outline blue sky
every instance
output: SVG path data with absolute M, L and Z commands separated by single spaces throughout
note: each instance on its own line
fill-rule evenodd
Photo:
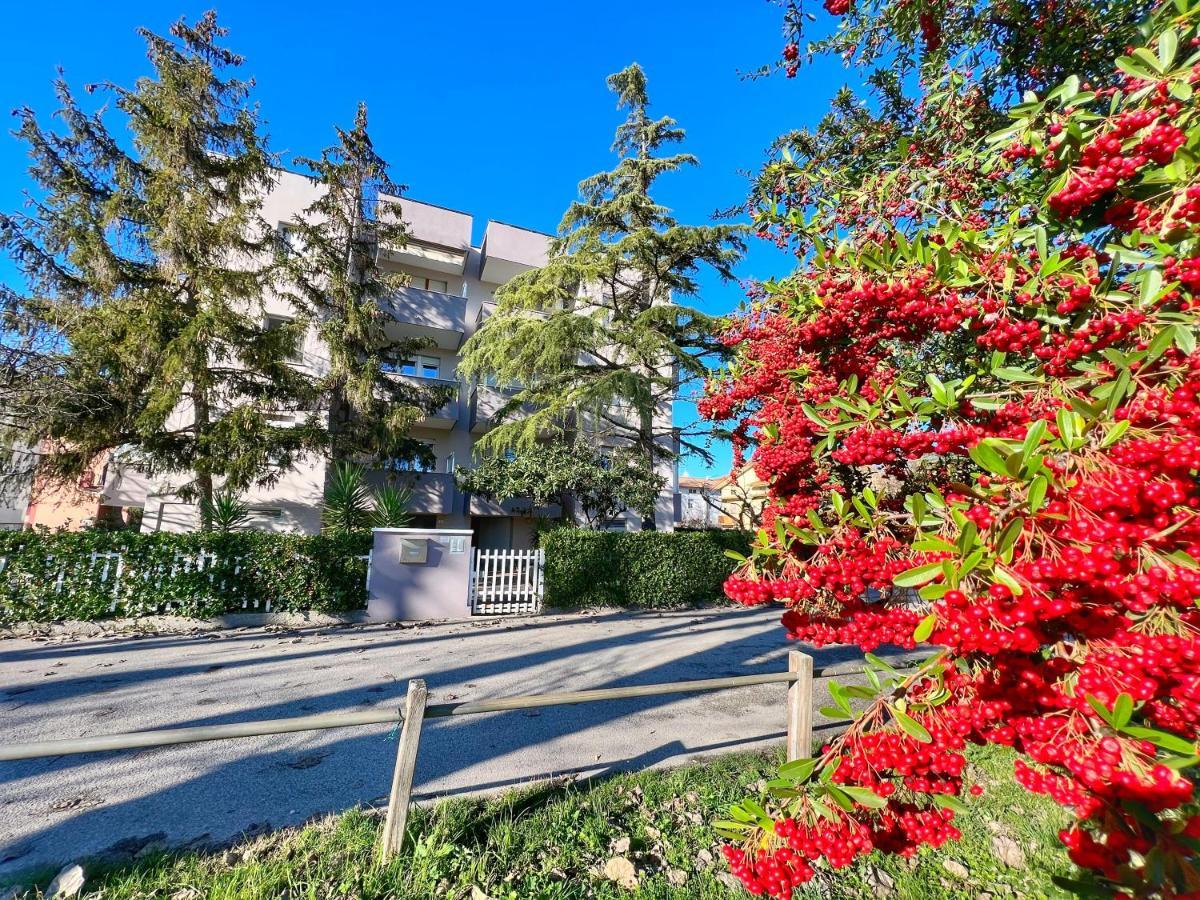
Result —
M 231 47 L 246 57 L 274 150 L 287 161 L 297 155 L 315 155 L 331 141 L 333 122 L 350 124 L 359 99 L 369 104 L 373 138 L 412 197 L 472 212 L 478 231 L 489 218 L 552 232 L 581 179 L 614 163 L 608 146 L 619 117 L 603 79 L 636 59 L 647 71 L 654 111 L 674 116 L 688 132 L 687 148 L 701 159 L 700 169 L 663 179 L 658 195 L 684 222 L 699 223 L 745 197 L 745 171 L 756 167 L 771 139 L 790 128 L 817 122 L 837 87 L 854 77 L 833 60 L 818 61 L 795 78 L 740 79 L 738 74 L 775 58 L 781 47 L 780 8 L 767 0 L 608 0 L 597 2 L 408 2 L 342 6 L 298 0 L 286 4 L 225 1 L 217 5 Z M 9 5 L 0 37 L 0 110 L 29 105 L 45 116 L 55 107 L 51 86 L 58 65 L 74 86 L 105 79 L 128 84 L 148 70 L 137 25 L 163 32 L 179 14 L 194 18 L 211 4 L 132 2 L 101 4 L 64 1 Z M 0 207 L 17 208 L 27 183 L 24 146 L 6 134 L 0 136 Z M 787 272 L 788 259 L 755 240 L 739 274 L 762 278 Z M 732 310 L 741 299 L 740 287 L 706 276 L 700 306 L 711 313 Z M 717 463 L 709 470 L 697 461 L 685 461 L 682 468 L 694 475 L 729 471 L 729 448 L 717 448 Z M 0 278 L 13 278 L 12 266 L 0 260 Z

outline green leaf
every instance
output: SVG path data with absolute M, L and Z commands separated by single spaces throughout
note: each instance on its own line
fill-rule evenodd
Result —
M 1127 725 L 1132 715 L 1133 709 L 1133 698 L 1127 693 L 1120 694 L 1115 702 L 1112 713 L 1113 719 L 1112 723 L 1113 727 L 1120 729 Z
M 992 374 L 1006 381 L 1022 383 L 1033 383 L 1040 382 L 1042 379 L 1032 374 L 1022 370 L 1009 367 L 1001 367 L 1003 368 L 994 369 Z
M 878 809 L 886 807 L 888 801 L 871 790 L 863 787 L 844 785 L 840 785 L 839 789 L 850 797 L 861 806 L 874 809 Z
M 1085 698 L 1088 703 L 1101 719 L 1111 726 L 1114 724 L 1114 718 L 1112 712 L 1107 708 L 1103 702 L 1093 695 L 1086 695 Z
M 837 681 L 831 681 L 828 686 L 829 693 L 837 707 L 847 716 L 853 718 L 853 711 L 844 688 Z
M 924 564 L 899 573 L 893 577 L 893 584 L 900 587 L 918 587 L 934 579 L 943 570 L 940 560 L 939 562 Z
M 794 782 L 803 783 L 814 773 L 818 759 L 814 758 L 807 759 L 800 759 L 785 763 L 779 770 L 780 775 Z
M 969 449 L 969 454 L 972 460 L 984 470 L 997 475 L 1007 475 L 1006 459 L 989 440 L 984 440 Z
M 1197 754 L 1197 744 L 1173 734 L 1154 729 L 1138 726 L 1127 725 L 1120 729 L 1125 734 L 1148 741 L 1166 750 L 1187 756 L 1193 756 Z M 1098 702 L 1092 704 L 1093 698 L 1088 696 L 1088 701 L 1095 709 Z
M 1028 503 L 1031 513 L 1035 513 L 1039 511 L 1044 501 L 1049 485 L 1048 479 L 1044 476 L 1040 474 L 1033 479 L 1030 485 L 1028 493 Z
M 894 706 L 889 706 L 889 708 L 902 730 L 915 739 L 923 743 L 932 743 L 932 737 L 927 729 L 921 724 L 911 717 Z
M 926 642 L 935 629 L 937 622 L 937 616 L 933 613 L 929 613 L 917 626 L 913 635 L 913 640 L 918 643 Z
M 1158 36 L 1158 61 L 1163 71 L 1166 71 L 1174 61 L 1178 47 L 1178 36 L 1173 29 L 1168 29 Z
M 966 813 L 969 811 L 967 805 L 956 796 L 945 794 L 933 794 L 932 799 L 935 804 L 940 807 L 950 809 L 957 813 Z

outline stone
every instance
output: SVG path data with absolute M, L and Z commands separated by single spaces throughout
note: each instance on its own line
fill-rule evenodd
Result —
M 878 866 L 871 865 L 866 868 L 864 875 L 864 880 L 872 889 L 874 896 L 880 898 L 890 896 L 893 891 L 895 884 L 894 880 L 890 874 Z
M 1025 853 L 1016 841 L 1006 836 L 995 836 L 992 842 L 994 851 L 998 859 L 1008 867 L 1020 869 L 1025 867 L 1026 863 Z
M 715 861 L 713 855 L 708 849 L 703 849 L 698 852 L 695 864 L 698 869 L 702 869 L 711 867 Z
M 470 896 L 471 900 L 491 900 L 491 898 L 481 889 L 477 886 L 472 885 Z
M 969 868 L 957 860 L 946 858 L 943 862 L 943 868 L 951 875 L 961 880 L 965 880 L 969 875 Z
M 672 868 L 667 871 L 667 879 L 670 884 L 678 886 L 684 885 L 688 879 L 687 873 L 683 869 Z
M 85 881 L 85 874 L 83 868 L 78 864 L 69 864 L 59 871 L 45 891 L 45 898 L 65 898 L 77 896 L 83 888 Z
M 625 836 L 613 842 L 612 849 L 615 854 L 622 855 L 627 854 L 631 845 L 631 837 Z
M 635 890 L 638 886 L 636 870 L 632 862 L 626 857 L 614 856 L 607 861 L 602 873 L 605 878 L 616 883 L 629 890 Z

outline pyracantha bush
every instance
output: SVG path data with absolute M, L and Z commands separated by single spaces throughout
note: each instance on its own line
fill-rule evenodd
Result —
M 835 248 L 820 242 L 799 273 L 765 288 L 727 337 L 737 360 L 709 389 L 704 414 L 729 420 L 772 495 L 751 554 L 725 585 L 729 597 L 744 604 L 782 602 L 788 636 L 806 642 L 931 648 L 920 667 L 900 673 L 868 654 L 868 686 L 831 686 L 835 715 L 855 721 L 815 759 L 788 763 L 761 802 L 749 800 L 719 824 L 730 866 L 752 893 L 784 898 L 822 866 L 836 869 L 873 850 L 909 855 L 959 837 L 953 821 L 972 794 L 962 752 L 967 744 L 1004 743 L 1019 752 L 1016 780 L 1070 808 L 1078 819 L 1060 837 L 1090 886 L 1137 897 L 1200 897 L 1200 810 L 1195 793 L 1200 695 L 1200 398 L 1200 109 L 1194 91 L 1200 79 L 1200 3 L 1178 0 L 1156 14 L 1146 45 L 1119 59 L 1107 87 L 1087 87 L 1075 78 L 1012 109 L 1009 127 L 959 152 L 957 172 L 991 187 L 978 202 L 910 213 L 904 193 L 892 201 L 890 229 L 875 218 L 866 236 L 849 223 Z

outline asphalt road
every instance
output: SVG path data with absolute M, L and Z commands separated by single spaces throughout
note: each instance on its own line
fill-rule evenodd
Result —
M 426 678 L 433 702 L 782 671 L 790 648 L 773 609 L 570 615 L 414 627 L 359 626 L 296 630 L 257 628 L 206 634 L 0 640 L 0 740 L 7 743 L 401 705 L 407 678 Z M 296 824 L 318 814 L 385 800 L 395 756 L 395 733 L 386 725 L 17 762 L 0 762 L 0 876 L 97 855 L 132 855 L 149 846 L 221 842 L 247 831 Z M 784 731 L 784 685 L 765 685 L 711 694 L 657 697 L 432 720 L 425 724 L 416 775 L 416 799 L 491 791 L 570 772 L 583 776 L 681 763 L 695 757 L 782 742 Z M 816 650 L 817 666 L 854 659 L 852 648 Z M 826 704 L 825 692 L 818 681 L 817 706 Z

